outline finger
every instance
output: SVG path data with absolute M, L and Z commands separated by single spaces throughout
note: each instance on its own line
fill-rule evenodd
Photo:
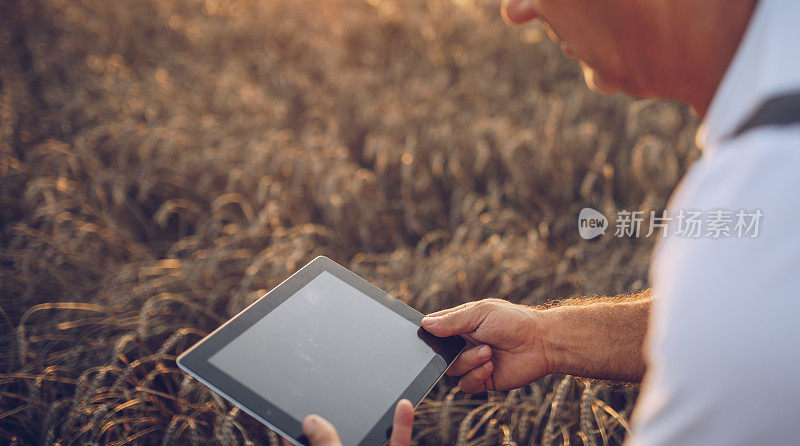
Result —
M 515 25 L 523 24 L 537 18 L 539 14 L 536 10 L 535 5 L 533 0 L 504 0 L 501 4 L 501 16 L 508 22 Z
M 485 319 L 492 307 L 492 302 L 481 301 L 474 305 L 439 316 L 427 316 L 422 319 L 422 326 L 428 331 L 438 337 L 443 337 L 469 333 L 473 332 Z
M 395 409 L 392 432 L 389 442 L 389 446 L 409 446 L 411 441 L 414 416 L 414 409 L 409 400 L 404 399 L 399 401 Z
M 331 423 L 317 415 L 309 415 L 304 420 L 302 424 L 302 430 L 308 439 L 311 446 L 341 446 L 341 442 L 335 429 Z
M 473 302 L 468 302 L 451 308 L 440 310 L 426 315 L 426 317 L 436 317 L 440 316 L 456 311 L 475 305 L 477 302 L 471 301 Z
M 477 346 L 463 352 L 451 365 L 446 372 L 447 375 L 452 376 L 461 376 L 478 367 L 479 367 L 491 359 L 492 351 L 490 347 L 486 345 Z
M 477 393 L 489 390 L 486 383 L 493 371 L 493 362 L 487 362 L 478 368 L 471 371 L 462 377 L 459 383 L 461 390 L 467 393 Z

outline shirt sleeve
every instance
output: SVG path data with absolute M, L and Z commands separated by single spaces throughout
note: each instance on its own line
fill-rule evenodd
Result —
M 711 158 L 700 161 L 682 183 L 668 210 L 672 217 L 682 210 L 727 210 L 735 214 L 740 211 L 761 214 L 757 235 L 713 237 L 703 231 L 699 238 L 669 236 L 658 246 L 651 270 L 655 298 L 647 344 L 648 368 L 633 419 L 633 430 L 629 445 L 800 444 L 800 277 L 800 200 L 796 195 L 800 188 L 800 143 L 800 131 L 788 138 L 785 132 L 764 130 L 721 149 Z

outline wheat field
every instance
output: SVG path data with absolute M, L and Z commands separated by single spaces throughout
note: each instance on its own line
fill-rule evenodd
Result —
M 176 356 L 315 256 L 329 256 L 424 313 L 490 296 L 533 305 L 555 298 L 634 291 L 645 288 L 653 239 L 604 236 L 589 242 L 578 237 L 577 211 L 590 206 L 612 216 L 617 210 L 659 210 L 698 152 L 693 140 L 698 120 L 683 106 L 663 101 L 598 95 L 585 88 L 577 63 L 565 59 L 540 25 L 512 28 L 503 23 L 494 0 L 0 0 L 0 369 L 0 444 L 279 444 L 278 436 L 230 404 L 215 402 L 208 389 L 176 369 Z M 442 380 L 416 410 L 414 443 L 451 445 L 618 444 L 625 437 L 637 387 L 550 375 L 524 389 L 466 396 L 451 379 Z

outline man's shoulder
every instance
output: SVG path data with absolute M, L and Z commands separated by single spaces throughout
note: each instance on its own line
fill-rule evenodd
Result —
M 793 129 L 766 129 L 752 132 L 722 145 L 696 163 L 671 198 L 667 214 L 672 218 L 669 234 L 657 247 L 651 272 L 654 282 L 682 282 L 671 286 L 692 287 L 697 286 L 706 287 L 711 282 L 720 287 L 765 286 L 764 281 L 777 280 L 774 274 L 783 274 L 786 267 L 800 267 L 800 218 L 800 201 L 797 197 L 800 186 L 800 127 Z
M 670 199 L 670 208 L 707 208 L 731 206 L 744 206 L 748 207 L 773 206 L 785 209 L 787 204 L 800 205 L 800 203 L 777 203 L 782 200 L 793 198 L 796 189 L 786 189 L 794 185 L 800 185 L 800 125 L 783 128 L 769 128 L 757 129 L 734 139 L 725 140 L 705 154 L 690 170 Z

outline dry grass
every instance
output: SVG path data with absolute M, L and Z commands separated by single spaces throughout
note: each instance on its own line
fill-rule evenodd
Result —
M 0 443 L 277 443 L 277 436 L 229 404 L 217 404 L 206 388 L 176 370 L 175 355 L 318 254 L 332 257 L 425 313 L 489 295 L 532 304 L 553 297 L 643 289 L 652 241 L 605 238 L 589 243 L 577 237 L 577 210 L 588 205 L 612 214 L 621 209 L 658 209 L 697 153 L 692 141 L 696 121 L 685 108 L 671 103 L 596 96 L 585 89 L 575 64 L 565 60 L 537 25 L 513 30 L 500 22 L 495 1 L 447 0 L 0 0 L 0 327 Z M 419 444 L 617 444 L 623 437 L 636 389 L 608 387 L 564 377 L 547 377 L 526 389 L 467 397 L 443 381 L 420 406 L 414 437 Z

